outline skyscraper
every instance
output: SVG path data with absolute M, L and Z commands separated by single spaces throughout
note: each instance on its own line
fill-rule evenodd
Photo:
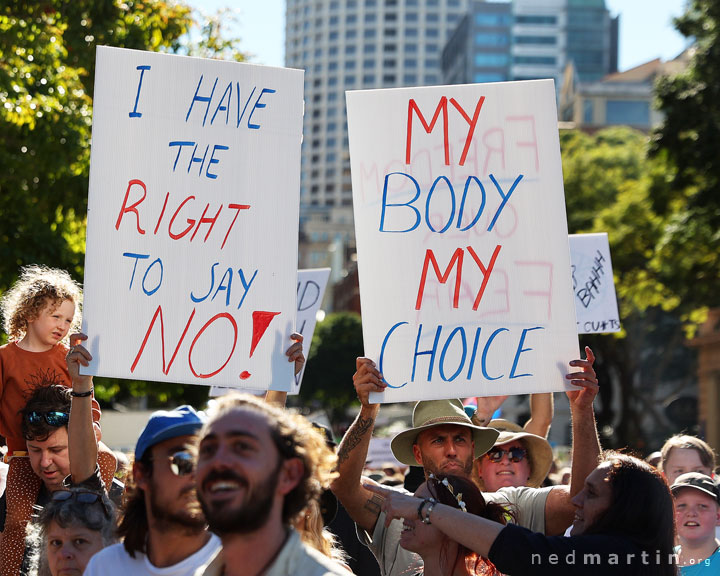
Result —
M 559 89 L 566 66 L 571 62 L 581 81 L 594 81 L 617 70 L 618 38 L 618 17 L 611 18 L 603 0 L 516 0 L 501 3 L 482 0 L 471 0 L 469 13 L 454 32 L 442 55 L 444 82 L 461 83 L 554 78 Z
M 311 221 L 314 217 L 327 223 L 329 232 L 307 232 L 309 242 L 346 243 L 353 242 L 352 195 L 345 102 L 345 90 L 441 84 L 440 54 L 451 32 L 455 28 L 467 9 L 467 0 L 287 0 L 285 66 L 305 69 L 305 110 L 301 181 L 301 222 Z M 348 231 L 346 237 L 342 238 L 338 226 Z

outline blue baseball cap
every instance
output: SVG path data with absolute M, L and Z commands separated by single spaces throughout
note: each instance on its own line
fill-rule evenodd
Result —
M 141 460 L 148 448 L 165 440 L 181 436 L 194 434 L 204 425 L 204 417 L 191 406 L 184 405 L 170 411 L 161 410 L 152 413 L 149 420 L 137 442 L 135 452 L 135 461 Z

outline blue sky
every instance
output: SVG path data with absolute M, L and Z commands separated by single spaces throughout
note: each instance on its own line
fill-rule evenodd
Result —
M 606 0 L 606 4 L 613 15 L 620 14 L 620 52 L 619 65 L 621 71 L 659 57 L 667 61 L 680 53 L 684 47 L 684 39 L 673 29 L 671 20 L 682 13 L 686 0 Z M 282 66 L 284 62 L 284 0 L 273 0 L 232 2 L 228 0 L 188 0 L 190 4 L 211 12 L 223 6 L 235 5 L 239 16 L 239 27 L 238 34 L 242 40 L 242 49 L 253 55 L 252 61 L 259 64 Z

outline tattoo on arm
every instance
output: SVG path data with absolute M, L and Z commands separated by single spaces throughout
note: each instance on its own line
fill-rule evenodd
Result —
M 357 446 L 368 431 L 372 429 L 374 422 L 374 418 L 358 418 L 357 422 L 352 426 L 342 444 L 337 454 L 338 460 L 338 464 L 341 464 L 348 459 L 352 450 Z
M 373 496 L 365 502 L 364 508 L 375 515 L 379 515 L 381 511 L 381 506 L 384 500 L 382 497 L 374 493 Z

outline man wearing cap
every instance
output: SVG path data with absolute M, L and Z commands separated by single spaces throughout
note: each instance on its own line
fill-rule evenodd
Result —
M 553 460 L 552 448 L 546 439 L 526 431 L 515 423 L 502 419 L 490 420 L 488 426 L 498 431 L 499 435 L 493 447 L 475 461 L 476 484 L 485 492 L 495 492 L 504 487 L 541 487 L 550 470 Z
M 675 521 L 679 545 L 676 551 L 678 555 L 678 563 L 681 567 L 681 576 L 700 576 L 720 573 L 720 541 L 715 536 L 715 529 L 720 523 L 720 491 L 711 477 L 695 472 L 689 472 L 678 477 L 671 487 L 675 502 Z
M 357 358 L 357 370 L 352 379 L 362 406 L 360 413 L 343 438 L 338 451 L 338 477 L 331 486 L 337 497 L 357 524 L 359 537 L 369 545 L 379 563 L 382 574 L 392 576 L 413 572 L 407 569 L 421 566 L 422 559 L 398 546 L 403 523 L 393 520 L 386 530 L 384 514 L 381 510 L 382 499 L 362 486 L 361 477 L 373 428 L 379 409 L 379 404 L 369 404 L 369 392 L 383 392 L 386 386 L 374 362 L 367 358 Z M 594 357 L 590 349 L 586 348 L 588 360 L 573 360 L 569 364 L 582 370 L 566 376 L 569 382 L 580 389 L 568 392 L 573 419 L 573 482 L 569 494 L 566 487 L 534 488 L 503 488 L 500 492 L 484 494 L 486 500 L 499 502 L 512 508 L 519 525 L 551 535 L 562 534 L 574 517 L 574 508 L 569 498 L 581 490 L 586 476 L 596 467 L 600 451 L 592 406 L 598 387 L 593 367 Z M 474 460 L 489 450 L 498 438 L 497 430 L 475 425 L 466 414 L 460 400 L 418 401 L 413 412 L 413 427 L 397 435 L 390 445 L 396 459 L 404 464 L 423 467 L 425 474 L 471 476 Z
M 84 574 L 88 576 L 137 575 L 191 576 L 199 566 L 205 564 L 220 548 L 220 540 L 206 530 L 206 523 L 195 494 L 194 460 L 191 450 L 196 434 L 203 424 L 203 418 L 190 406 L 182 406 L 170 411 L 157 411 L 152 414 L 137 443 L 131 477 L 128 479 L 126 501 L 117 532 L 124 541 L 102 550 L 89 561 Z

